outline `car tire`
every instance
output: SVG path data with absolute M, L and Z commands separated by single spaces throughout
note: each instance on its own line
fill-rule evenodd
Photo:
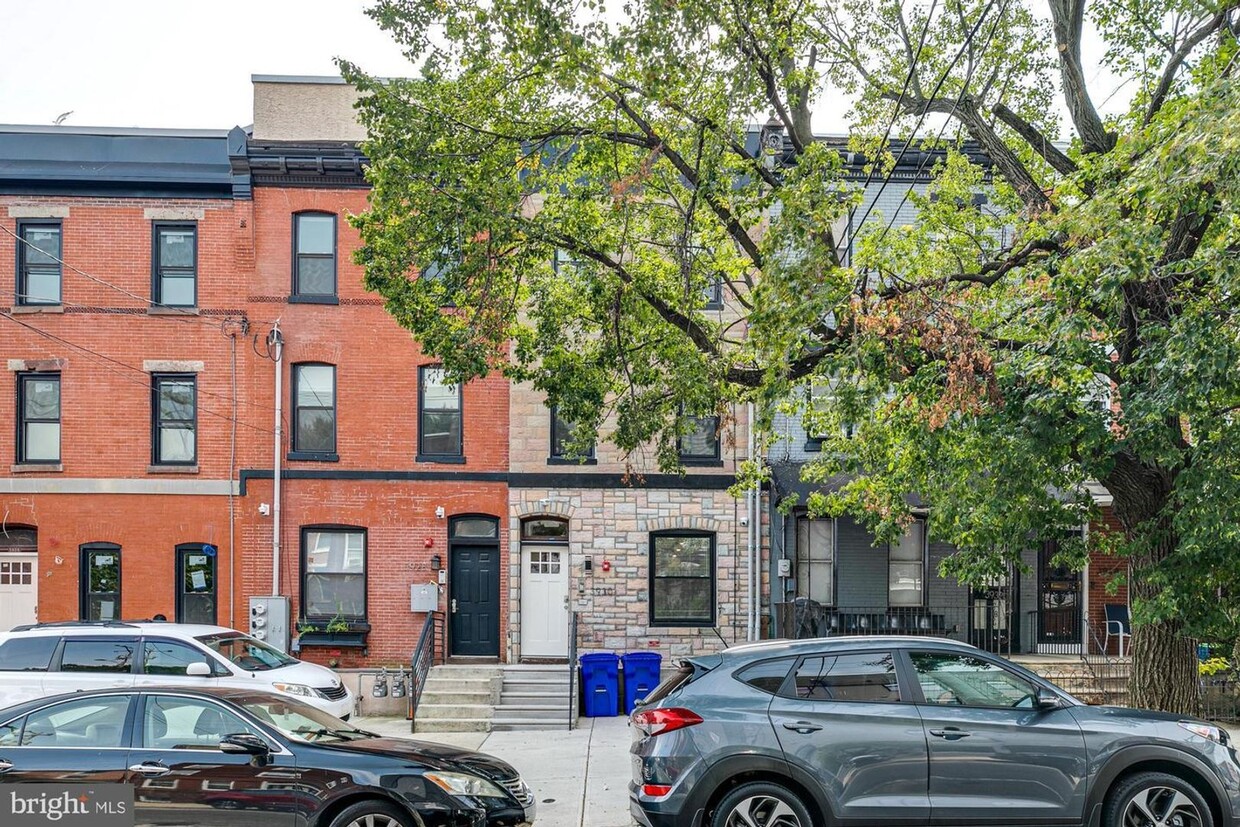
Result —
M 391 803 L 376 799 L 363 801 L 350 805 L 340 812 L 330 823 L 330 827 L 412 827 L 412 821 L 407 814 Z
M 1212 811 L 1200 792 L 1191 784 L 1176 776 L 1160 772 L 1142 772 L 1124 779 L 1114 787 L 1108 797 L 1103 816 L 1104 827 L 1143 827 L 1176 822 L 1170 819 L 1174 816 L 1179 815 L 1179 827 L 1214 827 Z
M 728 793 L 719 803 L 710 822 L 710 827 L 743 827 L 747 825 L 758 824 L 764 827 L 815 827 L 805 805 L 795 793 L 780 785 L 766 782 L 752 782 L 740 786 Z

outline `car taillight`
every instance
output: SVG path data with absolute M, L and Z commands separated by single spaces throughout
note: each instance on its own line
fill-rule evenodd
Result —
M 662 797 L 668 795 L 672 788 L 670 785 L 659 785 L 647 784 L 642 786 L 642 794 L 649 797 Z
M 639 711 L 634 713 L 631 720 L 636 727 L 647 735 L 652 736 L 695 725 L 703 722 L 702 718 L 690 710 L 682 708 L 659 708 Z

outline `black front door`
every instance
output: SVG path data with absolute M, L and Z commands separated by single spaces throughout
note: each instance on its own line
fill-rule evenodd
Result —
M 1044 645 L 1080 645 L 1082 629 L 1080 572 L 1066 565 L 1057 564 L 1053 559 L 1060 549 L 1058 542 L 1048 542 L 1041 547 L 1039 555 L 1038 643 Z
M 182 623 L 215 625 L 217 621 L 216 578 L 216 559 L 214 547 L 199 544 L 177 546 L 177 588 L 176 621 Z
M 500 552 L 497 546 L 477 546 L 454 544 L 450 550 L 449 611 L 449 642 L 451 655 L 459 656 L 499 657 L 500 608 L 499 579 Z

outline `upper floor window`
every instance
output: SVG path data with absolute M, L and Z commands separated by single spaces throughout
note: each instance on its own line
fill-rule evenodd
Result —
M 155 223 L 153 229 L 153 251 L 152 258 L 153 270 L 152 305 L 172 307 L 194 307 L 197 302 L 197 233 L 195 224 Z
M 444 370 L 439 367 L 424 367 L 420 368 L 419 392 L 420 396 L 419 441 L 418 458 L 440 459 L 460 457 L 462 453 L 462 395 L 460 386 L 447 383 Z
M 653 533 L 650 538 L 650 625 L 655 626 L 713 626 L 715 621 L 715 535 L 710 532 L 685 532 Z
M 62 300 L 62 225 L 58 222 L 20 222 L 18 226 L 17 263 L 17 305 L 59 305 Z
M 299 213 L 294 216 L 294 236 L 293 293 L 294 297 L 326 299 L 336 297 L 336 215 L 324 213 Z
M 336 379 L 334 366 L 323 364 L 301 364 L 293 366 L 293 386 L 292 390 L 295 408 L 292 441 L 293 454 L 311 455 L 293 458 L 312 459 L 328 458 L 336 453 Z
M 196 379 L 195 375 L 168 374 L 153 376 L 152 447 L 153 463 L 157 465 L 193 465 L 196 461 Z
M 721 455 L 720 450 L 720 419 L 717 415 L 703 416 L 685 414 L 684 418 L 688 428 L 679 435 L 679 452 L 681 461 L 719 460 Z
M 18 375 L 18 426 L 16 459 L 18 463 L 59 463 L 61 459 L 61 387 L 59 374 L 28 373 Z
M 723 284 L 722 277 L 716 275 L 708 279 L 708 283 L 703 289 L 704 310 L 717 310 L 723 308 Z
M 576 424 L 560 415 L 557 407 L 553 406 L 550 409 L 551 435 L 550 455 L 552 459 L 572 461 L 580 461 L 594 459 L 595 447 L 592 442 L 584 452 L 573 450 L 573 443 L 575 436 Z

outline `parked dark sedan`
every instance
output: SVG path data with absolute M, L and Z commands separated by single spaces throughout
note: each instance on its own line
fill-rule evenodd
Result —
M 339 827 L 509 827 L 533 822 L 535 802 L 529 789 L 511 766 L 491 756 L 433 743 L 384 738 L 355 728 L 309 705 L 277 695 L 241 690 L 143 689 L 102 690 L 45 698 L 0 710 L 0 792 L 6 784 L 48 782 L 133 784 L 135 825 Z
M 1198 719 L 1136 709 L 1086 706 L 1024 668 L 959 642 L 929 637 L 844 637 L 751 644 L 688 660 L 633 713 L 631 811 L 646 827 L 815 827 L 822 825 L 1021 825 L 1025 827 L 1232 827 L 1240 822 L 1240 763 L 1225 730 Z

